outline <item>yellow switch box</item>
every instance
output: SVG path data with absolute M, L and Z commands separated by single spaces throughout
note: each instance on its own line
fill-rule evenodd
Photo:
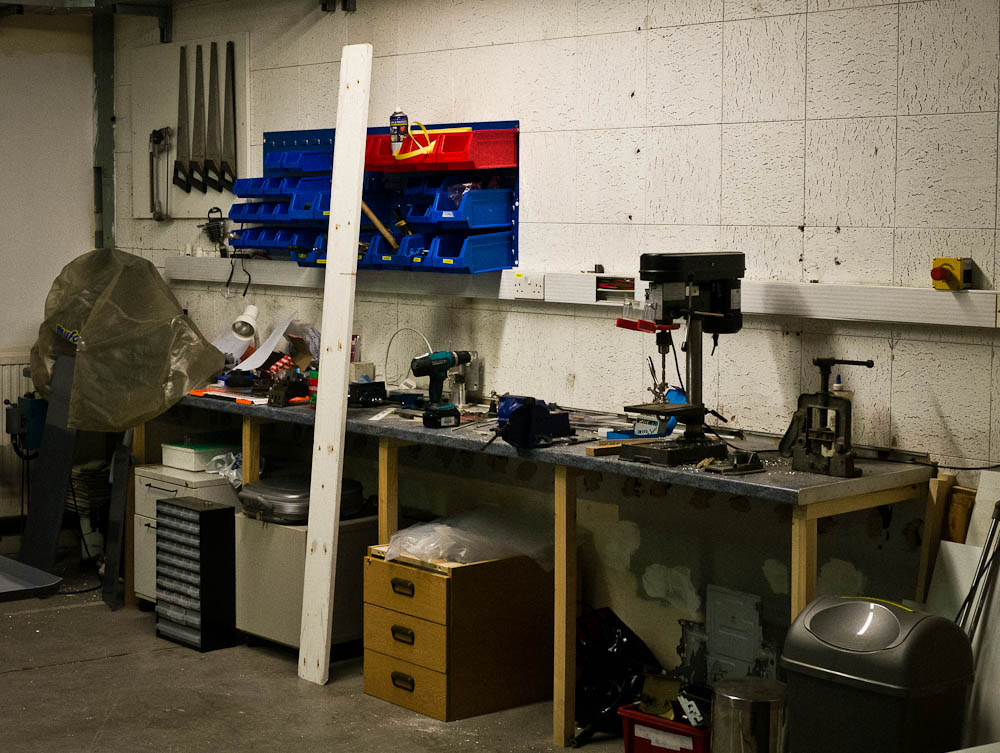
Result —
M 972 259 L 957 257 L 936 257 L 933 262 L 931 273 L 932 282 L 935 289 L 944 290 L 960 290 L 970 288 L 972 283 Z

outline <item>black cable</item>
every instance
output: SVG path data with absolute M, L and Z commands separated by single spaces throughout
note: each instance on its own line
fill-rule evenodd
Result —
M 969 591 L 956 616 L 955 622 L 964 628 L 964 620 L 968 615 L 967 611 L 973 600 L 983 576 L 989 568 L 996 554 L 996 550 L 988 557 L 989 550 L 994 547 L 997 535 L 997 522 L 994 518 L 991 522 L 982 551 L 980 559 L 977 564 L 976 573 Z
M 1000 469 L 1000 464 L 996 464 L 985 466 L 978 466 L 968 467 L 943 465 L 929 461 L 925 462 L 917 459 L 907 460 L 903 459 L 885 458 L 884 459 L 874 458 L 880 462 L 886 462 L 904 464 L 914 464 L 929 467 L 949 470 L 966 471 L 974 471 L 993 470 Z
M 679 386 L 687 399 L 687 394 L 681 375 L 679 364 L 679 360 L 677 355 L 677 351 L 674 345 L 671 330 L 666 330 L 667 332 L 670 348 L 673 354 L 677 376 Z
M 243 291 L 242 295 L 244 298 L 247 294 L 252 279 L 250 273 L 246 270 L 245 263 L 245 257 L 241 257 L 241 265 L 242 271 L 247 275 L 247 281 Z
M 993 553 L 986 561 L 976 575 L 968 593 L 959 609 L 955 619 L 956 624 L 960 624 L 968 615 L 968 611 L 971 607 L 972 601 L 979 588 L 982 579 L 989 570 L 991 566 L 994 562 L 1000 549 L 994 549 Z
M 231 264 L 231 268 L 224 287 L 228 290 L 232 280 L 234 274 L 235 268 L 235 260 L 231 256 L 230 262 Z

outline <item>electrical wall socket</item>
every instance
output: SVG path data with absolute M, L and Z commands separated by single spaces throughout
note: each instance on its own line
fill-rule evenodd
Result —
M 529 274 L 517 272 L 513 276 L 513 297 L 516 299 L 523 299 L 544 300 L 544 274 Z

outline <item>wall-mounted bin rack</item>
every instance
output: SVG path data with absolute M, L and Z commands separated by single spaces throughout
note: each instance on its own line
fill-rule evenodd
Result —
M 361 234 L 358 256 L 358 268 L 475 273 L 511 268 L 517 264 L 518 158 L 518 126 L 517 122 L 430 125 L 426 137 L 421 129 L 400 148 L 402 156 L 429 143 L 433 146 L 410 158 L 397 160 L 392 151 L 387 128 L 369 129 L 363 196 L 365 203 L 391 232 L 399 247 L 394 251 L 364 215 L 360 218 Z M 241 226 L 234 231 L 230 245 L 241 252 L 260 251 L 274 258 L 287 258 L 305 267 L 325 264 L 327 228 L 331 202 L 330 179 L 335 131 L 323 130 L 265 133 L 263 177 L 238 179 L 233 192 L 248 202 L 232 204 L 228 219 Z
M 418 127 L 411 129 L 411 136 L 402 143 L 399 152 L 403 154 L 427 150 L 423 153 L 400 161 L 392 152 L 389 134 L 369 131 L 366 147 L 366 170 L 386 172 L 411 172 L 500 169 L 518 167 L 518 144 L 516 124 L 503 128 L 489 129 L 482 127 L 490 124 L 475 124 L 470 132 L 459 130 L 470 126 L 429 126 L 426 136 Z

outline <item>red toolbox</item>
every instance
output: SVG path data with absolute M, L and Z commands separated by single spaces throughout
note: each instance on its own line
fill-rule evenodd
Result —
M 694 753 L 710 753 L 710 730 L 702 730 L 683 723 L 644 713 L 638 710 L 638 703 L 619 708 L 619 713 L 622 719 L 625 753 L 668 753 L 690 751 Z

